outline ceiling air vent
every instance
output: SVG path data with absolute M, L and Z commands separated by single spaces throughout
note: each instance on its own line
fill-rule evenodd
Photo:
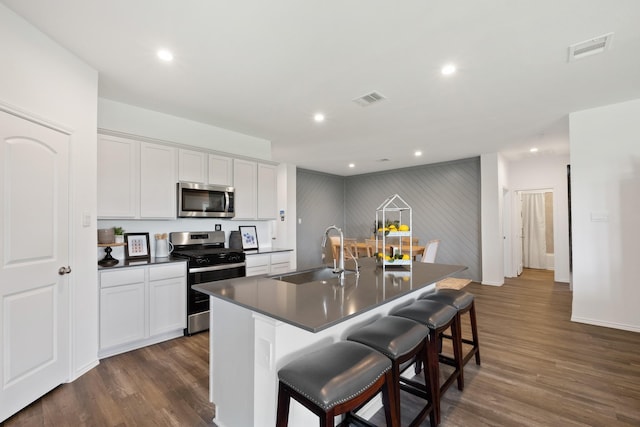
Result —
M 569 51 L 568 60 L 569 62 L 603 52 L 609 48 L 613 34 L 612 32 L 607 34 L 578 43 L 569 46 Z
M 355 103 L 363 107 L 365 107 L 384 100 L 387 99 L 383 95 L 375 91 L 357 98 L 353 100 Z

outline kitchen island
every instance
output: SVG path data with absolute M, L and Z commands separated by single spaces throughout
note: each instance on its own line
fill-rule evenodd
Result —
M 360 259 L 360 276 L 353 273 L 345 275 L 343 287 L 337 277 L 298 284 L 288 282 L 286 276 L 260 276 L 239 278 L 194 285 L 194 289 L 210 295 L 211 318 L 210 331 L 210 400 L 216 404 L 215 422 L 219 427 L 253 426 L 275 426 L 277 394 L 277 370 L 300 355 L 342 339 L 352 331 L 415 299 L 435 286 L 435 282 L 465 269 L 465 266 L 421 263 L 413 263 L 411 267 L 384 270 L 376 265 L 373 258 Z M 296 402 L 291 403 L 289 426 L 317 425 L 317 417 Z M 372 416 L 381 404 L 374 400 L 363 411 L 362 416 Z

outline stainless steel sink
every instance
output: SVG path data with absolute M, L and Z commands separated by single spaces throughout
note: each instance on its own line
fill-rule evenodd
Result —
M 333 269 L 328 267 L 321 267 L 308 270 L 292 272 L 280 275 L 270 276 L 271 279 L 282 281 L 295 284 L 301 284 L 319 281 L 328 281 L 333 279 L 337 280 L 339 275 L 333 272 Z M 355 272 L 350 270 L 345 270 L 345 275 L 353 274 Z

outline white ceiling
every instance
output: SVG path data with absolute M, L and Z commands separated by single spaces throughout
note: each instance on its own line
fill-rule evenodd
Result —
M 640 97 L 640 0 L 402 0 L 229 0 L 0 0 L 5 4 L 100 72 L 98 96 L 198 121 L 272 141 L 273 160 L 340 175 L 351 175 L 469 157 L 492 152 L 503 152 L 511 159 L 522 155 L 534 144 L 543 153 L 568 153 L 568 113 Z M 612 47 L 603 53 L 568 63 L 568 46 L 613 31 Z M 363 108 L 351 101 L 374 90 L 386 96 L 386 101 Z M 176 59 L 171 64 L 159 63 L 155 51 L 162 46 L 172 50 Z M 458 73 L 444 78 L 439 70 L 447 61 L 457 63 Z M 323 112 L 328 119 L 320 125 L 311 120 L 316 112 Z M 420 159 L 412 155 L 417 148 L 425 153 Z

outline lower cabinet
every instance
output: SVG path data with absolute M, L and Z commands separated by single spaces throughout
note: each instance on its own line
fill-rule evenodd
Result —
M 183 335 L 183 331 L 186 326 L 186 262 L 130 267 L 113 270 L 103 270 L 99 271 L 100 295 L 100 320 L 99 357 L 105 357 L 121 353 Z
M 254 254 L 246 256 L 246 276 L 254 276 L 264 274 L 278 274 L 288 272 L 290 269 L 290 251 L 283 252 L 276 252 L 269 254 Z

